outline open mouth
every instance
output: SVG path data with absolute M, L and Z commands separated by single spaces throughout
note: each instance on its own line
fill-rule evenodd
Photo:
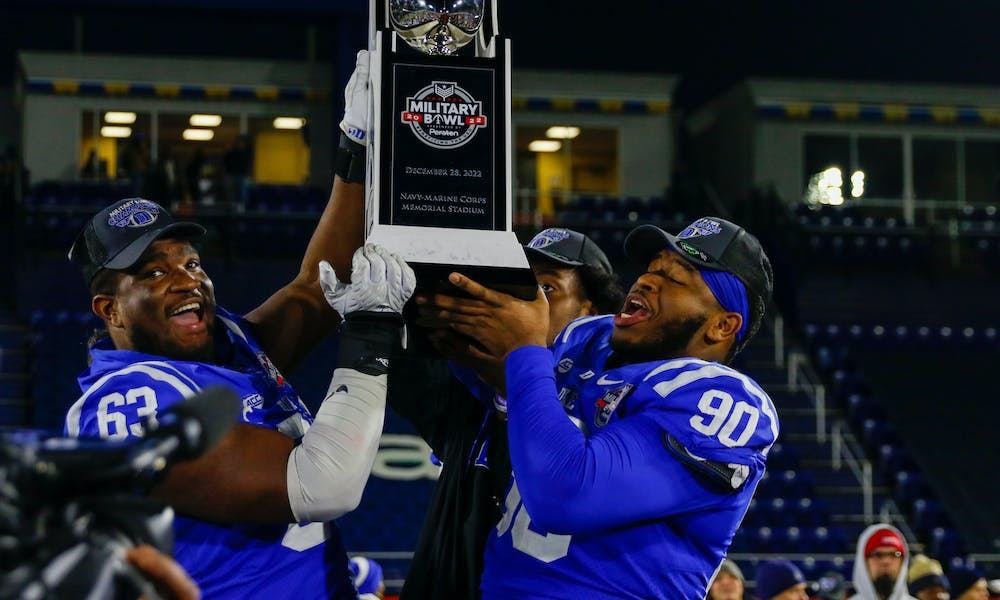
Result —
M 626 298 L 620 311 L 614 316 L 614 325 L 621 327 L 627 327 L 649 319 L 652 313 L 645 299 L 641 296 L 637 294 L 630 294 Z
M 188 301 L 178 306 L 170 313 L 169 317 L 170 321 L 182 327 L 189 328 L 197 328 L 203 325 L 205 310 L 203 304 L 199 301 Z

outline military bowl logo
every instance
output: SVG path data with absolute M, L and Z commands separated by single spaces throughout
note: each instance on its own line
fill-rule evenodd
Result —
M 148 226 L 157 220 L 159 212 L 159 208 L 155 203 L 142 199 L 133 199 L 124 203 L 109 213 L 108 220 L 108 224 L 114 227 L 123 228 L 127 227 L 134 228 L 140 228 Z
M 418 139 L 429 146 L 440 149 L 453 149 L 463 146 L 473 138 L 479 129 L 487 126 L 487 118 L 482 111 L 482 102 L 474 99 L 470 94 L 453 82 L 444 82 L 436 81 L 417 92 L 413 97 L 407 97 L 405 109 L 401 114 L 401 121 L 409 126 Z
M 528 247 L 535 249 L 541 249 L 569 238 L 570 234 L 568 230 L 556 228 L 549 228 L 539 233 L 529 242 Z
M 701 218 L 696 221 L 683 230 L 676 238 L 682 239 L 705 236 L 717 235 L 722 232 L 721 224 L 715 220 L 707 218 Z

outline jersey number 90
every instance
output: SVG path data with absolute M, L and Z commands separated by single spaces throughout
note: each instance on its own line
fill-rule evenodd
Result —
M 692 416 L 689 421 L 692 428 L 708 437 L 717 436 L 720 443 L 727 447 L 742 447 L 750 440 L 757 428 L 761 414 L 757 408 L 743 401 L 735 402 L 731 395 L 721 390 L 708 390 L 701 397 L 698 404 L 698 408 L 701 414 Z M 742 430 L 736 435 L 737 430 L 746 416 L 746 423 Z

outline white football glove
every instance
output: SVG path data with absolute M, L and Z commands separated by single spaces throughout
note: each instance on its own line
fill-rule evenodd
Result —
M 320 261 L 320 283 L 325 297 L 329 304 L 342 316 L 355 312 L 364 311 L 401 313 L 404 305 L 413 293 L 415 288 L 416 278 L 413 271 L 402 258 L 377 245 L 367 244 L 353 253 L 351 283 L 346 283 L 339 281 L 334 270 L 328 262 Z
M 368 109 L 369 65 L 369 50 L 362 50 L 357 53 L 356 67 L 345 89 L 345 114 L 339 128 L 353 141 L 362 145 L 367 145 L 369 136 Z

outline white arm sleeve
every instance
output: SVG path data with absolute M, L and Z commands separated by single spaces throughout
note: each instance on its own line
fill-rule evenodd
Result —
M 313 423 L 302 439 L 300 444 L 292 450 L 287 463 L 287 485 L 290 507 L 295 518 L 300 522 L 310 521 L 321 522 L 334 519 L 353 510 L 358 506 L 378 449 L 385 415 L 387 375 L 367 375 L 349 368 L 338 368 L 334 372 L 328 393 L 317 414 Z

